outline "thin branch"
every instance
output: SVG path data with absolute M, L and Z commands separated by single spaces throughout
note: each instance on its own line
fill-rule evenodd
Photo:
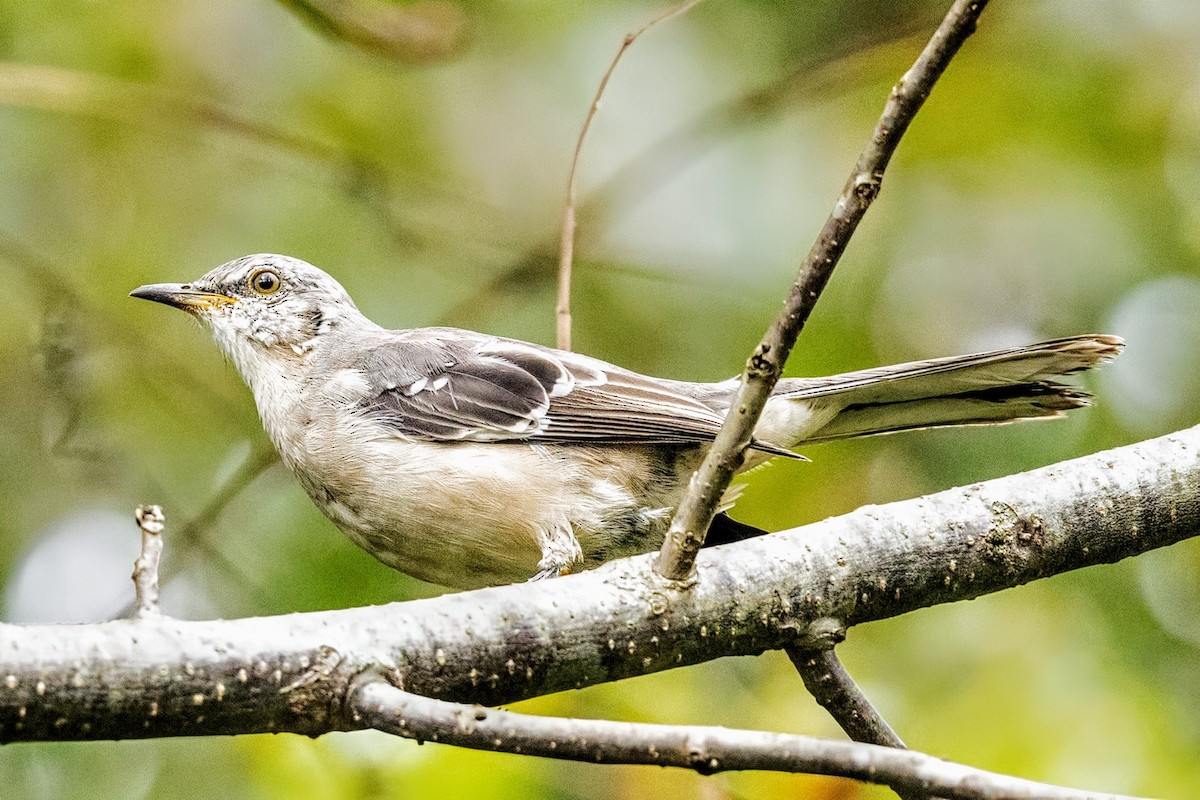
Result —
M 570 166 L 561 230 L 556 311 L 556 338 L 558 349 L 571 350 L 571 330 L 572 324 L 570 304 L 573 256 L 576 226 L 576 191 L 577 173 L 584 143 L 608 83 L 625 53 L 641 35 L 659 23 L 673 16 L 684 13 L 698 4 L 701 0 L 687 0 L 661 12 L 635 32 L 625 36 L 620 47 L 603 76 L 587 113 L 575 147 Z
M 831 647 L 811 649 L 798 647 L 788 647 L 784 650 L 801 675 L 804 685 L 816 700 L 834 719 L 854 742 L 904 750 L 908 748 L 865 695 L 845 669 Z M 931 797 L 927 789 L 917 790 L 911 787 L 891 785 L 902 800 L 926 800 Z M 939 799 L 945 796 L 940 789 L 933 787 Z
M 665 185 L 704 154 L 750 124 L 803 98 L 811 102 L 869 84 L 875 76 L 864 77 L 864 67 L 875 67 L 876 61 L 893 62 L 901 49 L 906 55 L 926 37 L 914 37 L 920 15 L 906 18 L 901 26 L 887 28 L 887 40 L 838 42 L 836 52 L 820 52 L 806 59 L 776 80 L 707 109 L 653 143 L 619 167 L 577 205 L 577 216 L 589 220 L 582 239 L 595 238 L 603 229 L 614 208 L 627 213 L 652 190 Z M 552 254 L 561 241 L 561 226 L 559 233 L 537 239 L 500 270 L 488 276 L 442 315 L 446 324 L 461 325 L 476 314 L 480 297 L 493 297 L 516 286 L 539 285 L 550 278 L 556 263 Z M 625 268 L 646 279 L 669 280 L 660 270 Z
M 162 534 L 166 520 L 161 509 L 158 505 L 138 506 L 135 512 L 135 518 L 141 533 L 141 548 L 140 555 L 135 561 L 132 577 L 135 587 L 135 617 L 142 618 L 160 615 L 158 570 L 163 547 Z
M 177 565 L 199 554 L 206 564 L 225 574 L 240 589 L 253 595 L 263 604 L 269 600 L 267 593 L 258 577 L 250 573 L 240 564 L 227 556 L 207 536 L 221 514 L 242 492 L 246 490 L 269 468 L 279 461 L 278 454 L 271 445 L 265 445 L 254 449 L 236 471 L 217 487 L 201 510 L 175 530 L 173 544 L 177 551 L 175 558 Z M 135 610 L 127 606 L 115 616 L 123 617 Z
M 833 619 L 848 627 L 941 603 L 968 599 L 1088 565 L 1107 563 L 1190 538 L 1200 532 L 1200 428 L 1024 473 L 903 502 L 874 506 L 807 526 L 703 551 L 696 565 L 701 580 L 687 588 L 655 576 L 650 553 L 563 578 L 373 607 L 226 621 L 185 621 L 161 617 L 72 626 L 0 624 L 0 742 L 124 738 L 290 731 L 309 735 L 348 727 L 342 708 L 353 677 L 384 665 L 391 683 L 428 697 L 489 705 L 695 664 L 723 656 L 756 654 L 808 642 Z
M 790 647 L 784 649 L 800 673 L 806 687 L 821 706 L 825 708 L 854 741 L 901 749 L 906 747 L 904 743 L 871 704 L 844 668 L 832 649 L 806 649 Z
M 765 334 L 743 372 L 741 386 L 722 427 L 677 510 L 657 561 L 656 572 L 670 580 L 683 581 L 690 577 L 696 557 L 725 490 L 741 464 L 757 422 L 797 338 L 855 229 L 878 193 L 883 174 L 905 131 L 945 68 L 974 28 L 987 0 L 957 0 L 912 67 L 894 87 L 873 134 L 791 288 L 784 309 Z
M 845 639 L 845 629 L 837 620 L 830 619 L 812 625 L 805 641 L 783 648 L 800 674 L 805 686 L 813 697 L 833 718 L 851 739 L 857 742 L 899 749 L 908 749 L 904 743 L 869 700 L 842 665 L 833 647 Z M 915 791 L 911 788 L 892 786 L 902 800 L 925 800 L 930 796 L 924 791 Z
M 741 770 L 766 770 L 845 777 L 918 793 L 931 791 L 956 800 L 993 800 L 997 798 L 1092 798 L 1117 796 L 1088 793 L 986 772 L 914 752 L 858 743 L 821 740 L 806 736 L 705 726 L 685 726 L 543 717 L 431 699 L 400 690 L 377 678 L 366 677 L 352 690 L 349 704 L 355 721 L 403 737 L 498 752 L 523 754 L 591 763 L 670 766 L 693 770 L 704 775 Z

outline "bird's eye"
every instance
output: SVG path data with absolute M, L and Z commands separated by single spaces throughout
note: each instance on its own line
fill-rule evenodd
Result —
M 249 283 L 252 289 L 256 292 L 263 295 L 267 295 L 275 293 L 281 287 L 282 283 L 281 279 L 275 271 L 268 269 L 264 269 L 255 272 L 250 276 Z

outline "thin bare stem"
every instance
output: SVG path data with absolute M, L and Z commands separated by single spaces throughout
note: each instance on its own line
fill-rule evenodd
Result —
M 934 791 L 947 798 L 990 800 L 994 798 L 1083 798 L 1097 795 L 982 771 L 918 753 L 866 744 L 823 740 L 806 736 L 705 726 L 683 726 L 535 716 L 439 700 L 405 692 L 376 677 L 364 676 L 349 697 L 354 722 L 411 739 L 439 742 L 477 749 L 595 763 L 674 766 L 707 775 L 725 771 L 763 770 L 836 776 L 917 792 Z
M 135 587 L 135 617 L 142 618 L 160 615 L 159 600 L 159 565 L 163 544 L 161 535 L 164 529 L 165 518 L 159 505 L 137 506 L 135 517 L 141 533 L 141 553 L 135 561 L 132 577 Z
M 826 618 L 814 622 L 802 640 L 783 649 L 800 674 L 805 686 L 813 697 L 833 718 L 851 739 L 858 742 L 900 749 L 908 748 L 865 695 L 838 659 L 834 648 L 846 638 L 846 626 L 838 619 Z M 930 796 L 924 792 L 915 792 L 909 789 L 897 788 L 897 794 L 904 800 L 927 800 Z
M 784 650 L 799 672 L 806 688 L 823 708 L 830 714 L 853 741 L 898 749 L 908 748 L 869 700 L 842 665 L 833 648 L 813 649 L 790 647 Z M 902 800 L 927 800 L 930 796 L 927 792 L 892 786 Z
M 873 706 L 842 665 L 832 648 L 816 650 L 789 648 L 785 650 L 800 673 L 807 688 L 820 705 L 826 709 L 853 740 L 896 748 L 904 748 L 905 744 Z
M 226 508 L 264 472 L 279 460 L 275 450 L 267 444 L 254 450 L 237 471 L 219 486 L 199 512 L 183 524 L 177 526 L 173 535 L 176 565 L 190 557 L 199 556 L 208 565 L 222 572 L 238 586 L 241 593 L 252 593 L 258 602 L 266 604 L 270 599 L 260 580 L 222 552 L 206 535 Z M 117 616 L 126 616 L 136 610 L 127 606 Z M 167 583 L 173 579 L 168 575 Z
M 781 78 L 714 106 L 679 126 L 618 167 L 607 179 L 576 204 L 576 215 L 588 219 L 588 228 L 581 239 L 595 238 L 616 209 L 627 211 L 643 200 L 651 188 L 665 185 L 704 154 L 747 127 L 804 101 L 812 102 L 864 86 L 874 80 L 877 62 L 891 63 L 900 49 L 907 53 L 925 39 L 914 34 L 920 17 L 912 17 L 897 28 L 888 28 L 888 39 L 866 42 L 850 40 L 842 43 L 836 52 L 822 52 L 799 63 Z M 545 281 L 557 267 L 553 254 L 561 242 L 561 231 L 530 243 L 504 267 L 484 280 L 441 315 L 445 324 L 461 325 L 474 317 L 480 297 L 493 297 L 511 288 Z M 619 268 L 623 273 L 650 280 L 665 281 L 677 280 L 655 268 L 624 265 Z
M 675 514 L 655 566 L 656 573 L 670 580 L 685 581 L 692 573 L 695 559 L 727 486 L 741 465 L 757 422 L 797 338 L 852 235 L 880 189 L 883 174 L 902 137 L 945 68 L 974 28 L 987 0 L 957 0 L 916 61 L 894 87 L 871 137 L 791 288 L 783 311 L 774 321 L 748 361 L 738 391 L 722 427 Z
M 571 346 L 571 333 L 572 323 L 570 303 L 573 257 L 576 226 L 576 195 L 577 173 L 583 147 L 592 122 L 598 112 L 601 100 L 609 82 L 624 54 L 641 35 L 660 22 L 689 10 L 701 0 L 687 0 L 661 12 L 635 32 L 625 36 L 619 49 L 603 76 L 587 113 L 575 147 L 570 167 L 561 230 L 556 311 L 556 342 L 560 349 L 569 350 Z

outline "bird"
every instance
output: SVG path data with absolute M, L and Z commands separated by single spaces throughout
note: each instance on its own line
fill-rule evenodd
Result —
M 266 432 L 284 462 L 319 509 L 353 541 L 386 565 L 414 577 L 452 588 L 465 589 L 553 577 L 660 546 L 675 508 L 718 431 L 738 389 L 739 378 L 706 384 L 647 376 L 583 354 L 456 328 L 385 329 L 363 315 L 340 283 L 320 269 L 295 257 L 258 253 L 227 262 L 189 283 L 141 285 L 130 296 L 173 306 L 202 321 L 250 389 Z M 846 438 L 921 428 L 998 423 L 1052 417 L 1089 404 L 1090 395 L 1057 379 L 1113 359 L 1124 345 L 1119 336 L 1083 335 L 979 353 L 925 360 L 816 378 L 780 378 L 754 431 L 743 472 L 777 457 L 798 457 L 796 447 Z M 735 540 L 759 531 L 720 514 L 712 536 Z M 737 497 L 729 493 L 723 512 Z

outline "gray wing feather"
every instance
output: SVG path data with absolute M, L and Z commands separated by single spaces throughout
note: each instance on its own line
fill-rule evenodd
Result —
M 724 408 L 707 404 L 688 392 L 689 384 L 648 378 L 581 355 L 454 329 L 427 329 L 392 333 L 363 357 L 360 369 L 371 387 L 361 406 L 364 413 L 403 436 L 430 441 L 519 441 L 550 443 L 641 443 L 685 445 L 711 442 L 723 422 Z M 754 446 L 779 455 L 793 455 L 790 451 L 764 442 Z
M 412 438 L 446 441 L 459 440 L 490 441 L 524 437 L 541 425 L 550 405 L 550 395 L 571 379 L 561 366 L 532 352 L 511 353 L 511 359 L 498 352 L 484 353 L 445 342 L 397 337 L 373 348 L 361 367 L 370 387 L 362 409 L 373 418 Z

